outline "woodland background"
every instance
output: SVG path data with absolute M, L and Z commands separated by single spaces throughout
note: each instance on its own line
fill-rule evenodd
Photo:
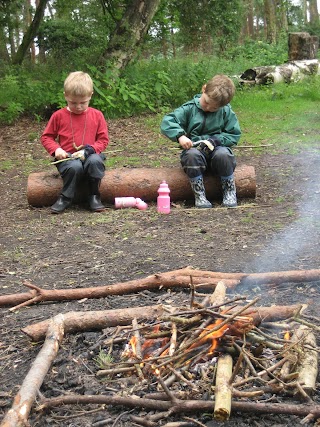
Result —
M 225 73 L 231 76 L 240 75 L 245 69 L 256 66 L 281 64 L 287 60 L 288 50 L 288 33 L 306 31 L 313 35 L 320 36 L 319 14 L 317 0 L 202 0 L 84 0 L 0 0 L 0 124 L 12 124 L 23 115 L 39 121 L 48 119 L 53 110 L 65 105 L 62 89 L 63 80 L 69 72 L 80 69 L 89 72 L 94 79 L 95 93 L 91 105 L 102 110 L 107 118 L 127 117 L 147 113 L 163 112 L 187 100 L 201 88 L 202 83 L 216 73 Z

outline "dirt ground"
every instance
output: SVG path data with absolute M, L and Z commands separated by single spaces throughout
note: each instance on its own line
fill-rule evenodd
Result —
M 154 273 L 165 272 L 191 266 L 197 269 L 235 273 L 239 272 L 252 273 L 276 271 L 320 269 L 320 150 L 319 138 L 314 147 L 294 155 L 287 149 L 272 154 L 267 147 L 259 151 L 247 148 L 237 148 L 238 164 L 247 164 L 255 167 L 257 179 L 256 199 L 239 200 L 239 207 L 235 209 L 221 209 L 217 200 L 213 209 L 196 210 L 190 202 L 173 204 L 170 215 L 157 214 L 155 203 L 151 203 L 146 211 L 132 209 L 116 210 L 111 207 L 101 214 L 91 213 L 83 206 L 75 206 L 58 216 L 51 215 L 48 207 L 34 208 L 28 205 L 26 194 L 27 174 L 34 171 L 32 162 L 48 158 L 36 137 L 44 125 L 25 120 L 13 126 L 2 127 L 0 136 L 1 236 L 0 295 L 25 292 L 24 280 L 45 289 L 80 288 L 113 284 L 146 277 Z M 43 303 L 12 312 L 6 307 L 0 308 L 0 418 L 7 412 L 42 345 L 32 342 L 20 329 L 26 326 L 47 319 L 59 313 L 74 311 L 107 310 L 157 304 L 188 305 L 190 301 L 190 290 L 174 289 L 170 291 L 164 289 L 97 299 Z M 97 379 L 95 374 L 98 369 L 96 360 L 103 345 L 102 332 L 89 331 L 66 336 L 40 390 L 46 398 L 70 393 L 87 394 L 105 394 L 113 390 L 125 390 L 129 387 L 127 383 L 118 384 Z M 134 426 L 129 414 L 147 415 L 146 410 L 107 406 L 97 411 L 97 405 L 75 405 L 57 408 L 46 413 L 31 412 L 30 421 L 32 426 Z M 148 167 L 151 158 L 159 158 L 161 165 L 179 167 L 178 152 L 170 149 L 171 143 L 165 140 L 158 152 L 146 152 L 153 137 L 159 137 L 157 130 L 153 133 L 143 125 L 143 120 L 128 119 L 109 121 L 111 142 L 109 151 L 124 150 L 130 145 L 130 155 L 141 158 L 141 166 Z M 259 305 L 308 303 L 307 314 L 317 319 L 320 300 L 319 282 L 287 283 L 275 286 L 258 285 L 232 290 L 228 296 L 245 295 L 249 300 L 260 296 Z M 233 412 L 228 422 L 218 423 L 207 414 L 190 414 L 195 421 L 187 423 L 182 415 L 171 416 L 170 420 L 185 423 L 175 425 L 236 426 L 299 426 L 302 416 L 244 414 Z M 320 394 L 318 388 L 313 399 L 320 403 Z

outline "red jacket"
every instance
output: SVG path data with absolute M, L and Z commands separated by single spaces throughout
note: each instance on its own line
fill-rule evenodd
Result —
M 66 107 L 55 112 L 51 117 L 41 137 L 41 143 L 50 155 L 54 155 L 57 148 L 60 147 L 69 153 L 73 153 L 78 150 L 72 145 L 74 144 L 78 147 L 82 145 L 88 145 L 92 146 L 98 155 L 105 150 L 109 142 L 108 129 L 106 121 L 101 111 L 90 107 L 84 112 L 80 114 L 71 113 Z

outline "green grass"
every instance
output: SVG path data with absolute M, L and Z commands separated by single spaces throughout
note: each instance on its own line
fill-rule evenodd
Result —
M 11 160 L 7 159 L 9 160 L 1 160 L 0 163 L 0 173 L 1 171 L 4 172 L 13 169 L 15 167 L 15 163 Z
M 238 116 L 243 133 L 241 141 L 242 144 L 257 147 L 268 144 L 274 144 L 269 150 L 274 154 L 284 149 L 289 150 L 293 154 L 299 151 L 301 147 L 313 147 L 319 150 L 320 114 L 319 110 L 320 94 L 319 89 L 320 77 L 303 80 L 297 83 L 285 84 L 276 84 L 266 87 L 257 87 L 247 90 L 239 91 L 233 100 L 232 105 Z M 318 139 L 318 143 L 314 142 Z
M 320 150 L 320 132 L 320 76 L 315 77 L 307 78 L 299 82 L 288 84 L 279 83 L 268 86 L 258 86 L 247 88 L 239 88 L 231 104 L 238 117 L 242 131 L 242 135 L 239 145 L 255 148 L 255 153 L 263 152 L 267 149 L 272 154 L 277 154 L 285 150 L 294 155 L 304 147 Z M 158 131 L 164 113 L 150 116 L 144 121 L 145 125 L 154 131 Z M 165 140 L 161 139 L 161 144 L 166 144 Z

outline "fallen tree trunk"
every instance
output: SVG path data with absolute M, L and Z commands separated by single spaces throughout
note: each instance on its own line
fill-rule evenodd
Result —
M 158 195 L 157 191 L 160 183 L 164 180 L 168 183 L 170 190 L 170 196 L 172 201 L 186 200 L 192 200 L 194 197 L 187 177 L 183 170 L 178 168 L 140 168 L 126 169 L 121 169 L 107 170 L 100 186 L 101 198 L 103 202 L 113 204 L 116 197 L 124 197 L 129 196 L 140 198 L 145 201 L 155 201 Z M 27 200 L 30 205 L 39 207 L 44 206 L 49 206 L 55 202 L 62 188 L 62 180 L 57 172 L 49 171 L 51 172 L 43 172 L 31 173 L 28 178 L 27 189 Z M 237 194 L 239 198 L 255 198 L 256 194 L 256 178 L 254 166 L 240 165 L 235 169 L 235 179 L 237 190 Z M 205 176 L 205 184 L 207 191 L 207 195 L 209 199 L 216 199 L 221 198 L 221 184 L 218 177 L 210 176 Z M 86 195 L 81 186 L 81 191 L 77 192 L 76 200 L 82 201 Z
M 302 79 L 309 75 L 316 75 L 320 74 L 320 65 L 319 60 L 315 59 L 292 61 L 281 65 L 261 66 L 248 69 L 239 77 L 239 82 L 243 84 L 258 84 L 258 85 L 283 82 L 288 83 Z
M 159 319 L 163 316 L 169 314 L 162 305 L 149 306 L 111 310 L 79 312 L 70 312 L 64 314 L 64 323 L 65 333 L 71 333 L 98 330 L 113 326 L 122 325 L 127 325 L 131 324 L 134 318 L 141 319 Z M 300 305 L 294 305 L 290 306 L 275 306 L 269 307 L 247 308 L 241 315 L 249 316 L 254 319 L 254 323 L 258 325 L 263 320 L 269 321 L 274 320 L 283 320 L 293 317 L 300 308 Z M 51 319 L 23 327 L 22 332 L 29 336 L 33 342 L 38 342 L 44 339 Z M 173 314 L 178 311 L 178 307 L 172 307 Z M 232 311 L 228 314 L 232 315 Z
M 214 408 L 214 401 L 192 400 L 176 400 L 174 404 L 170 401 L 164 401 L 142 398 L 137 396 L 131 397 L 110 396 L 80 395 L 70 395 L 49 399 L 44 399 L 38 407 L 38 411 L 43 410 L 50 409 L 64 405 L 71 404 L 82 404 L 116 405 L 137 408 L 143 408 L 153 410 L 158 410 L 165 411 L 170 410 L 171 414 L 175 414 L 187 412 L 213 412 Z M 242 412 L 260 414 L 264 413 L 273 414 L 282 414 L 304 416 L 311 414 L 315 417 L 320 417 L 320 405 L 310 404 L 301 405 L 293 404 L 266 403 L 239 401 L 232 401 L 232 410 Z
M 38 393 L 45 377 L 58 352 L 60 344 L 64 336 L 64 318 L 61 313 L 49 321 L 47 330 L 46 339 L 42 348 L 38 354 L 22 384 L 18 393 L 15 397 L 13 404 L 10 410 L 8 411 L 0 425 L 2 427 L 24 427 L 29 424 L 28 422 L 28 418 L 31 408 Z

